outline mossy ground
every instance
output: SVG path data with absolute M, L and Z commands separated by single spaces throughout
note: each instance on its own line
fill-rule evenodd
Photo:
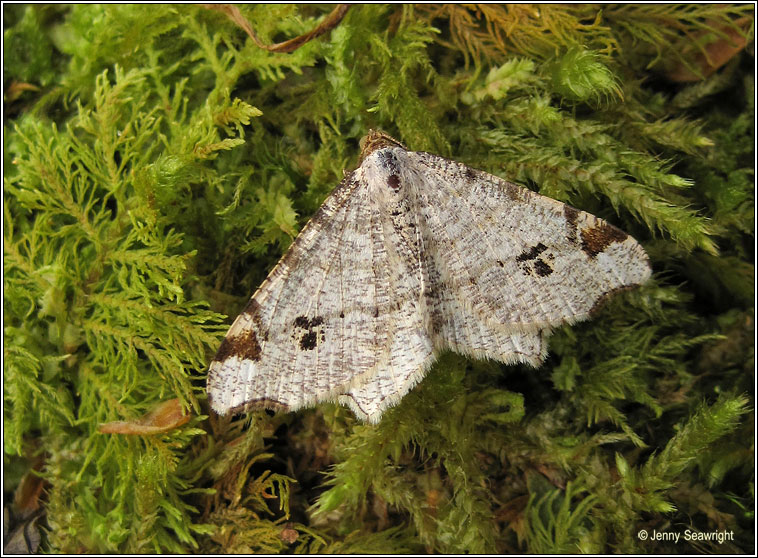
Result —
M 224 13 L 194 5 L 5 5 L 4 41 L 4 490 L 14 527 L 41 533 L 42 550 L 54 552 L 195 552 L 754 553 L 754 143 L 753 5 L 442 5 L 355 5 L 335 28 L 289 54 L 262 50 Z M 655 277 L 643 287 L 616 297 L 592 321 L 561 329 L 551 338 L 549 359 L 539 370 L 445 355 L 422 382 L 375 426 L 359 424 L 347 409 L 329 403 L 302 412 L 221 420 L 209 414 L 204 390 L 205 370 L 228 325 L 332 188 L 358 160 L 358 140 L 371 128 L 387 131 L 410 147 L 454 158 L 601 216 L 640 239 L 652 261 Z M 332 8 L 313 5 L 240 6 L 240 13 L 267 45 L 309 32 Z M 174 397 L 192 418 L 158 435 L 101 434 L 100 423 L 136 420 Z M 733 534 L 728 540 L 683 540 L 685 532 Z M 683 534 L 679 542 L 639 538 L 642 531 Z

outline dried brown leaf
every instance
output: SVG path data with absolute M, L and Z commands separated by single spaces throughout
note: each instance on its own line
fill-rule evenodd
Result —
M 713 26 L 725 35 L 705 46 L 702 52 L 698 52 L 693 58 L 693 64 L 696 72 L 681 61 L 674 68 L 669 70 L 665 75 L 673 82 L 693 82 L 705 79 L 727 63 L 747 45 L 747 34 L 752 23 L 752 18 L 745 17 L 735 22 L 736 28 L 732 26 L 715 26 L 714 22 L 708 22 L 710 26 Z M 695 41 L 713 32 L 705 28 L 694 37 Z M 692 51 L 692 46 L 682 51 L 683 56 L 687 56 L 687 50 Z
M 179 399 L 175 398 L 161 403 L 152 410 L 136 421 L 116 421 L 99 425 L 98 431 L 105 434 L 140 435 L 153 435 L 167 432 L 177 428 L 187 423 L 191 417 L 182 407 Z

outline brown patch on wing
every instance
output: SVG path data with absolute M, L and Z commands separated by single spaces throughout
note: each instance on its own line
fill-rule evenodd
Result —
M 243 360 L 259 361 L 261 356 L 261 347 L 258 341 L 255 331 L 251 328 L 247 328 L 235 336 L 227 336 L 222 342 L 214 359 L 214 361 L 222 362 L 233 356 L 236 356 Z
M 573 244 L 577 244 L 577 222 L 579 214 L 578 210 L 568 205 L 564 205 L 564 216 L 566 220 L 567 224 L 567 233 L 566 237 L 569 242 Z
M 600 222 L 595 226 L 581 231 L 581 236 L 582 240 L 581 249 L 591 258 L 595 257 L 606 249 L 610 245 L 616 242 L 622 242 L 626 239 L 628 235 L 619 229 L 605 222 Z

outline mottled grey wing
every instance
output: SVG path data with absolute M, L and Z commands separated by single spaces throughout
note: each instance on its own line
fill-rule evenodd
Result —
M 465 352 L 466 345 L 473 344 L 471 351 L 502 359 L 488 342 L 481 342 L 481 330 L 496 335 L 519 333 L 536 342 L 534 334 L 564 324 L 586 319 L 598 302 L 612 292 L 643 283 L 651 276 L 648 260 L 643 248 L 632 238 L 599 218 L 462 164 L 426 153 L 406 152 L 410 161 L 408 183 L 415 186 L 416 201 L 424 224 L 425 248 L 432 268 L 438 276 L 433 295 L 439 302 L 437 333 L 453 348 Z M 531 349 L 523 360 L 537 365 L 544 356 L 544 347 L 540 343 L 539 358 Z
M 415 360 L 410 367 L 409 362 L 399 357 L 398 349 L 394 347 L 390 353 L 393 357 L 387 365 L 380 368 L 374 376 L 355 386 L 339 398 L 340 402 L 349 406 L 359 418 L 376 424 L 386 409 L 398 403 L 424 376 L 429 367 L 433 364 L 436 351 L 420 364 Z M 529 333 L 507 333 L 498 331 L 471 320 L 465 327 L 452 327 L 449 331 L 456 336 L 453 341 L 447 343 L 449 348 L 476 358 L 493 358 L 507 363 L 520 362 L 527 362 L 535 366 L 543 360 L 546 352 L 546 344 L 543 338 L 544 331 Z M 463 315 L 456 315 L 450 322 L 463 320 Z
M 224 413 L 257 405 L 274 408 L 297 409 L 323 400 L 336 399 L 337 395 L 371 377 L 389 361 L 392 339 L 405 338 L 412 346 L 425 345 L 429 348 L 419 358 L 427 358 L 432 342 L 418 337 L 416 331 L 423 331 L 418 306 L 419 276 L 404 264 L 415 255 L 397 253 L 416 249 L 406 245 L 375 207 L 371 191 L 359 167 L 330 195 L 253 297 L 247 307 L 232 325 L 209 369 L 208 392 L 212 407 L 217 412 Z M 415 354 L 406 350 L 406 356 L 412 363 Z

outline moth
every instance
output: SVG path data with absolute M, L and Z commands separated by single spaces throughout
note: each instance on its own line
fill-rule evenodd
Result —
M 385 409 L 398 402 L 424 375 L 441 352 L 448 349 L 476 358 L 539 366 L 545 359 L 550 331 L 557 326 L 587 319 L 601 302 L 614 292 L 644 283 L 652 273 L 643 248 L 627 234 L 599 218 L 479 170 L 430 153 L 410 151 L 387 134 L 372 130 L 361 142 L 360 163 L 327 198 L 231 326 L 208 370 L 207 391 L 212 409 L 220 415 L 258 407 L 291 411 L 328 400 L 348 404 L 358 417 L 376 424 Z

